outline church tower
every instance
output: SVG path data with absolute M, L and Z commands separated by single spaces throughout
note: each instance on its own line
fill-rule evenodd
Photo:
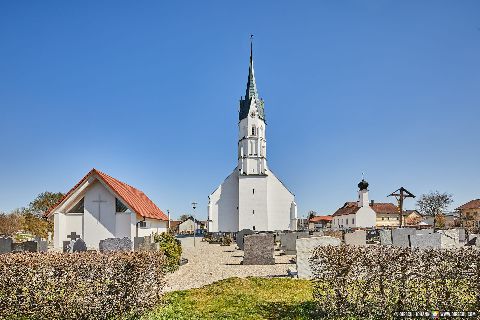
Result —
M 267 170 L 266 155 L 266 145 L 265 132 L 266 127 L 264 107 L 264 101 L 259 98 L 255 80 L 253 60 L 253 45 L 251 42 L 250 53 L 250 61 L 248 78 L 245 96 L 240 100 L 239 115 L 238 167 L 241 175 L 265 175 Z
M 296 230 L 297 221 L 297 209 L 294 196 L 276 176 L 268 169 L 266 151 L 266 127 L 264 102 L 259 96 L 256 84 L 253 60 L 253 45 L 251 42 L 249 68 L 245 96 L 241 98 L 239 106 L 238 139 L 238 163 L 236 168 L 214 192 L 209 196 L 208 215 L 208 231 L 213 232 L 235 232 L 245 229 L 257 231 Z

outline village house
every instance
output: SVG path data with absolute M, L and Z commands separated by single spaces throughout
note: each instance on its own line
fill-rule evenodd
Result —
M 129 238 L 133 241 L 133 237 L 140 237 L 167 231 L 168 218 L 143 192 L 96 169 L 93 169 L 82 179 L 47 213 L 47 217 L 54 221 L 54 248 L 60 250 L 66 246 L 73 238 L 82 238 L 89 249 L 98 249 L 100 240 L 111 238 Z
M 311 217 L 308 221 L 308 229 L 311 230 L 318 231 L 326 228 L 330 228 L 333 218 L 330 214 L 326 216 L 317 216 Z
M 476 199 L 468 202 L 455 209 L 459 214 L 461 220 L 465 227 L 472 228 L 480 229 L 480 199 Z
M 359 189 L 357 202 L 347 202 L 333 214 L 332 228 L 342 229 L 353 228 L 394 227 L 399 227 L 399 218 L 398 207 L 391 203 L 375 203 L 373 200 L 369 203 L 368 194 L 368 182 L 363 179 L 358 185 Z
M 176 221 L 171 221 L 171 225 L 170 229 L 172 233 L 179 234 L 193 234 L 194 229 L 199 230 L 205 230 L 206 228 L 206 223 L 205 221 L 195 220 L 195 223 L 193 217 L 190 217 L 183 221 L 180 220 Z

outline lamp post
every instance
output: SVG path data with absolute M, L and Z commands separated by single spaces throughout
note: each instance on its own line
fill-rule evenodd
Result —
M 196 245 L 196 225 L 195 210 L 197 206 L 197 203 L 196 202 L 192 202 L 193 214 L 194 230 L 194 248 Z

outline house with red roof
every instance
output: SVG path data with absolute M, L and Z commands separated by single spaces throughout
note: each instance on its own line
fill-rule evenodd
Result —
M 61 250 L 75 238 L 81 238 L 86 244 L 88 249 L 98 249 L 100 240 L 111 238 L 129 238 L 133 241 L 133 237 L 141 237 L 157 233 L 166 232 L 168 227 L 168 217 L 141 191 L 98 170 L 92 168 L 47 214 L 48 219 L 52 219 L 54 223 L 54 249 Z
M 470 230 L 474 230 L 476 231 L 480 230 L 480 199 L 474 199 L 460 206 L 455 210 L 460 214 L 460 218 L 464 225 L 466 227 Z
M 316 230 L 316 231 L 331 227 L 331 225 L 333 218 L 330 214 L 325 216 L 314 216 L 308 219 L 308 229 L 311 230 Z
M 398 207 L 391 203 L 376 203 L 373 201 L 369 202 L 368 197 L 368 182 L 362 179 L 362 180 L 358 185 L 359 189 L 357 202 L 347 202 L 333 214 L 332 228 L 340 229 L 357 228 L 386 227 L 399 227 L 399 218 Z

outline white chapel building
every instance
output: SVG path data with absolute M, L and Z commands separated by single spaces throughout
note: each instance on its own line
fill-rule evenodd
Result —
M 245 97 L 240 100 L 239 115 L 238 158 L 238 165 L 219 187 L 209 196 L 208 213 L 208 232 L 235 232 L 245 229 L 260 231 L 291 230 L 296 230 L 297 218 L 297 208 L 294 196 L 274 174 L 269 168 L 267 162 L 266 133 L 266 126 L 264 106 L 264 101 L 259 98 L 255 80 L 252 51 L 251 44 L 249 73 Z
M 96 169 L 92 169 L 86 176 L 75 185 L 46 216 L 54 221 L 54 248 L 60 250 L 73 238 L 80 238 L 84 240 L 88 249 L 98 249 L 100 240 L 111 238 L 121 238 L 128 237 L 133 241 L 133 237 L 140 237 L 167 231 L 168 218 L 143 192 Z

